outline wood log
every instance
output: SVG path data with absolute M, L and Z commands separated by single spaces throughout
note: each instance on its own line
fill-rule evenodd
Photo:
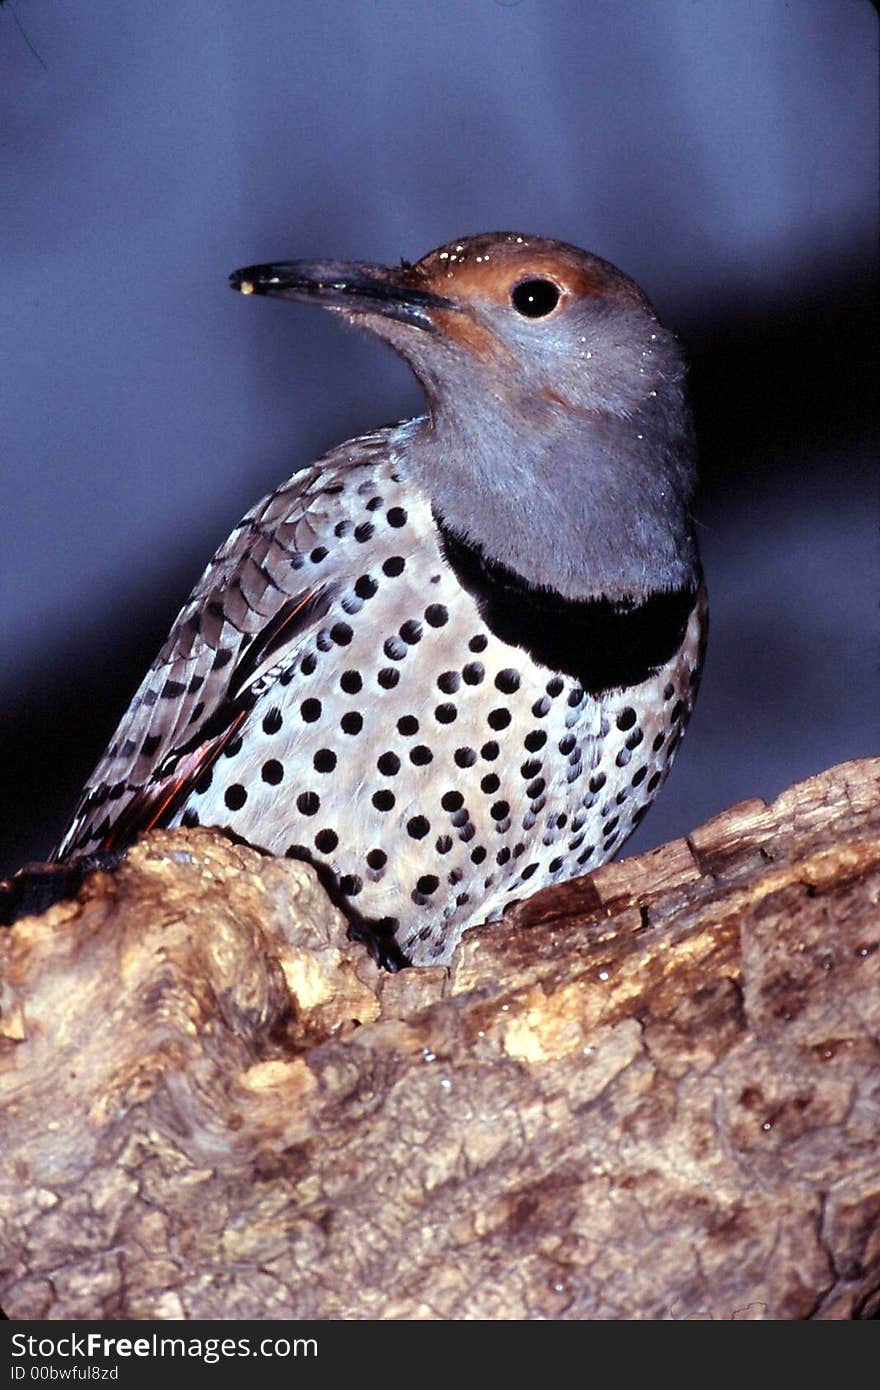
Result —
M 450 968 L 382 973 L 354 941 L 307 865 L 267 857 L 206 828 L 150 833 L 111 871 L 88 875 L 75 897 L 0 932 L 0 1300 L 8 1318 L 487 1319 L 870 1318 L 880 1308 L 880 759 L 845 764 L 791 788 L 770 806 L 756 799 L 731 808 L 684 839 L 535 895 L 493 926 L 468 932 Z

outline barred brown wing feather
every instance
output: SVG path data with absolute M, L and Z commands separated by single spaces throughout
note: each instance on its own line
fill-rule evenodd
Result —
M 201 670 L 194 671 L 187 685 L 166 677 L 159 690 L 173 689 L 149 706 L 141 693 L 135 699 L 117 737 L 95 775 L 54 858 L 59 859 L 86 844 L 103 849 L 115 848 L 145 830 L 168 823 L 244 722 L 257 697 L 261 681 L 286 658 L 293 660 L 300 638 L 330 609 L 336 586 L 327 584 L 303 591 L 284 601 L 267 623 L 246 643 L 242 643 L 238 660 L 223 663 L 210 686 L 215 702 L 210 710 L 203 700 L 197 720 L 177 714 L 171 734 L 141 736 L 143 724 L 137 717 L 146 707 L 155 720 L 163 699 L 178 699 L 177 686 L 186 691 L 195 684 L 195 695 L 207 688 Z M 113 814 L 101 814 L 116 783 L 106 781 L 117 762 L 126 760 L 134 775 L 129 774 L 128 797 L 115 805 Z M 145 765 L 140 781 L 135 780 L 141 763 Z M 218 688 L 217 674 L 222 675 L 222 693 Z M 204 669 L 204 659 L 196 664 Z M 202 656 L 211 653 L 203 647 Z
M 296 551 L 288 535 L 281 544 L 277 537 L 283 515 L 287 533 L 301 523 L 303 507 L 312 503 L 316 476 L 333 481 L 333 473 L 312 469 L 255 506 L 216 553 L 178 617 L 85 788 L 69 827 L 52 857 L 59 860 L 125 829 L 128 836 L 147 825 L 167 823 L 194 781 L 215 758 L 225 742 L 224 733 L 243 708 L 248 687 L 289 647 L 293 656 L 298 637 L 325 611 L 332 598 L 332 584 L 306 588 L 293 560 Z M 171 767 L 177 792 L 169 798 Z
M 59 859 L 131 836 L 146 827 L 168 823 L 244 719 L 274 666 L 294 659 L 304 635 L 328 609 L 344 576 L 325 564 L 319 582 L 307 582 L 302 572 L 306 556 L 333 528 L 346 505 L 342 497 L 350 476 L 386 457 L 386 431 L 345 445 L 256 503 L 219 548 L 188 599 L 85 788 L 70 825 L 52 858 Z

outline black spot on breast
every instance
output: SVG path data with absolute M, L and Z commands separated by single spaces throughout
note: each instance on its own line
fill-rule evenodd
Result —
M 407 648 L 403 641 L 396 634 L 386 640 L 383 645 L 383 650 L 384 654 L 389 660 L 396 661 L 400 661 L 404 659 L 407 652 Z
M 277 707 L 273 707 L 263 718 L 262 725 L 264 732 L 268 735 L 273 735 L 279 731 L 283 723 L 281 712 Z
M 514 693 L 520 687 L 520 678 L 519 673 L 512 669 L 508 668 L 500 671 L 496 676 L 495 681 L 496 688 L 503 693 Z

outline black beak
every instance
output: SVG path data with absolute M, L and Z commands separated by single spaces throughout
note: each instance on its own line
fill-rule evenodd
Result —
M 455 302 L 419 288 L 414 272 L 405 267 L 395 269 L 359 262 L 294 261 L 247 267 L 233 272 L 230 277 L 230 287 L 242 293 L 272 296 L 344 311 L 376 314 L 430 331 L 436 331 L 429 311 L 439 309 L 457 309 Z

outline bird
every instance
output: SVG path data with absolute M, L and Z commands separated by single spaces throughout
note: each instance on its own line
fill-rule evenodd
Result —
M 206 567 L 83 792 L 54 860 L 119 850 L 149 828 L 206 825 L 224 829 L 264 852 L 310 861 L 376 959 L 390 969 L 448 964 L 465 929 L 500 918 L 506 906 L 540 888 L 591 871 L 613 856 L 643 817 L 667 775 L 697 696 L 707 629 L 707 601 L 692 512 L 697 457 L 682 348 L 636 283 L 608 261 L 567 243 L 522 233 L 497 232 L 459 238 L 412 264 L 295 260 L 245 267 L 229 277 L 235 291 L 317 305 L 383 340 L 410 365 L 427 399 L 423 415 L 349 440 L 298 472 L 251 508 Z

